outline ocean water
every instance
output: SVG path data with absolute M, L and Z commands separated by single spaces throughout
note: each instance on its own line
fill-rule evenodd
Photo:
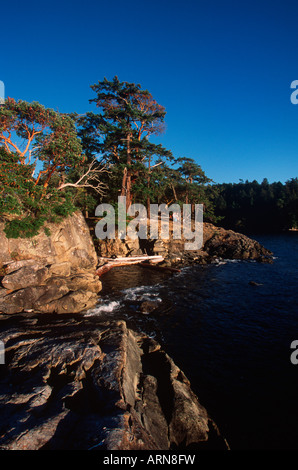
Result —
M 184 371 L 200 401 L 206 408 L 233 450 L 277 450 L 298 449 L 298 365 L 291 363 L 291 343 L 298 339 L 298 233 L 253 237 L 274 252 L 274 264 L 262 264 L 251 261 L 219 261 L 211 265 L 184 268 L 180 273 L 171 275 L 135 266 L 115 268 L 102 277 L 104 287 L 98 306 L 85 314 L 93 317 L 95 321 L 107 318 L 124 318 L 131 328 L 139 329 L 158 340 L 180 368 Z M 147 300 L 155 301 L 157 309 L 148 314 L 142 314 L 139 307 L 141 302 Z

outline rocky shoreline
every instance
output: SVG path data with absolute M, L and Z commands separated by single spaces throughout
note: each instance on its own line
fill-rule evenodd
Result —
M 100 256 L 104 257 L 121 256 L 153 255 L 160 255 L 165 259 L 159 266 L 168 266 L 179 267 L 188 266 L 196 264 L 208 264 L 220 259 L 254 260 L 258 262 L 272 263 L 273 253 L 256 241 L 243 234 L 221 228 L 209 223 L 203 223 L 203 245 L 200 250 L 190 251 L 186 251 L 184 248 L 186 240 L 182 238 L 181 240 L 175 240 L 171 231 L 169 239 L 145 240 L 117 239 L 113 240 L 97 241 L 97 250 Z
M 0 322 L 1 329 L 0 338 L 6 343 L 6 366 L 1 366 L 0 397 L 1 420 L 0 450 L 54 450 L 65 449 L 120 450 L 217 449 L 227 449 L 228 445 L 220 435 L 216 425 L 191 389 L 189 381 L 158 343 L 142 334 L 129 329 L 124 321 L 114 321 L 97 324 L 83 317 L 43 315 L 36 317 L 20 315 L 16 318 L 9 317 L 5 322 Z
M 194 449 L 228 449 L 227 443 L 191 388 L 189 381 L 160 345 L 146 335 L 128 328 L 124 321 L 97 322 L 85 316 L 83 312 L 97 304 L 102 285 L 95 273 L 98 265 L 98 256 L 133 256 L 144 253 L 164 256 L 163 266 L 183 266 L 195 264 L 207 264 L 219 258 L 272 262 L 272 253 L 255 241 L 243 235 L 216 227 L 211 224 L 204 224 L 204 241 L 202 249 L 195 252 L 184 252 L 184 240 L 110 240 L 98 243 L 96 251 L 85 220 L 79 212 L 58 226 L 49 226 L 50 236 L 43 233 L 30 240 L 7 240 L 0 225 L 0 241 L 3 247 L 0 256 L 1 279 L 0 296 L 0 339 L 5 346 L 5 364 L 0 365 L 0 406 L 2 419 L 0 426 L 0 449 L 46 449 L 143 450 Z
M 48 224 L 46 228 L 51 235 L 42 232 L 32 239 L 7 239 L 3 229 L 5 225 L 0 223 L 0 242 L 1 246 L 0 259 L 0 312 L 7 314 L 26 312 L 47 313 L 74 313 L 83 311 L 95 305 L 102 287 L 101 281 L 96 274 L 99 257 L 149 255 L 161 255 L 164 259 L 160 266 L 182 267 L 197 264 L 207 264 L 219 259 L 255 260 L 259 262 L 272 262 L 272 253 L 256 241 L 242 234 L 204 223 L 203 244 L 201 250 L 189 251 L 184 250 L 185 239 L 175 240 L 170 232 L 170 239 L 145 240 L 135 239 L 92 240 L 88 226 L 82 214 L 77 213 L 58 224 Z

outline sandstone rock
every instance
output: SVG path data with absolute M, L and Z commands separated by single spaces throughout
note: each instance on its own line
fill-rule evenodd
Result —
M 2 286 L 6 289 L 15 291 L 23 288 L 33 286 L 37 286 L 43 284 L 47 278 L 48 274 L 48 268 L 44 267 L 41 265 L 33 265 L 24 267 L 7 275 L 2 279 Z
M 140 245 L 141 241 L 138 238 L 134 240 L 127 237 L 124 239 L 119 239 L 117 238 L 113 240 L 98 240 L 98 245 L 97 245 L 99 257 L 111 257 L 115 255 L 118 256 L 136 256 L 144 254 L 144 253 Z
M 78 312 L 95 305 L 98 293 L 101 289 L 101 283 L 95 273 L 97 266 L 97 255 L 85 220 L 81 213 L 76 213 L 59 224 L 48 224 L 51 235 L 47 236 L 43 231 L 33 239 L 7 239 L 3 231 L 3 224 L 0 224 L 0 240 L 4 244 L 1 256 L 2 266 L 2 274 L 0 292 L 0 312 L 8 314 L 19 313 L 23 311 L 33 310 L 37 312 L 52 313 Z
M 67 284 L 70 290 L 75 291 L 81 290 L 84 291 L 88 291 L 96 294 L 97 293 L 101 290 L 101 282 L 98 277 L 98 276 L 92 273 L 78 273 L 77 275 L 73 275 L 68 279 L 68 283 Z
M 18 290 L 18 291 L 8 294 L 4 297 L 0 298 L 0 311 L 6 314 L 10 314 L 19 313 L 26 310 L 31 310 L 33 306 L 41 296 L 45 294 L 47 289 L 46 286 L 32 286 L 27 288 Z
M 209 223 L 203 223 L 203 245 L 201 249 L 194 251 L 185 251 L 184 246 L 185 240 L 170 240 L 165 244 L 167 253 L 166 260 L 170 260 L 171 264 L 176 265 L 207 264 L 211 262 L 216 258 L 228 259 L 251 260 L 256 260 L 262 262 L 272 262 L 272 253 L 256 241 L 242 234 L 230 230 L 226 230 Z
M 94 306 L 97 302 L 98 298 L 97 294 L 93 292 L 83 290 L 79 290 L 74 292 L 71 292 L 57 300 L 52 302 L 40 311 L 45 312 L 48 308 L 57 313 L 77 313 L 83 310 L 87 310 Z
M 2 288 L 0 288 L 0 298 L 3 297 L 9 293 L 10 292 L 6 289 Z
M 121 256 L 126 256 L 128 252 L 128 250 L 123 240 L 115 239 L 116 240 L 112 240 L 106 239 L 108 240 L 98 240 L 97 244 L 97 248 L 98 256 L 101 257 L 110 257 L 114 255 Z
M 66 276 L 66 277 L 70 276 L 72 268 L 72 266 L 70 262 L 65 262 L 61 263 L 56 263 L 52 264 L 49 268 L 49 275 L 54 276 Z
M 119 256 L 127 256 L 140 253 L 151 255 L 160 255 L 165 258 L 164 265 L 183 266 L 195 264 L 206 264 L 210 263 L 216 258 L 229 259 L 256 260 L 262 262 L 272 262 L 272 253 L 256 241 L 251 239 L 243 234 L 217 227 L 210 223 L 203 223 L 203 245 L 200 250 L 190 251 L 185 250 L 186 239 L 173 239 L 172 223 L 170 221 L 170 226 L 169 239 L 158 238 L 158 239 L 139 240 L 139 247 L 135 244 L 134 251 L 129 251 L 130 243 L 128 239 L 120 240 L 103 240 L 99 242 L 99 254 L 104 257 Z
M 131 450 L 152 450 L 183 449 L 189 446 L 218 448 L 227 449 L 227 445 L 218 432 L 214 433 L 215 425 L 192 391 L 190 384 L 182 372 L 156 342 L 144 335 L 128 329 L 125 321 L 97 323 L 85 317 L 50 317 L 42 323 L 38 317 L 17 316 L 14 320 L 0 320 L 0 339 L 4 341 L 6 352 L 6 363 L 0 371 L 0 410 L 1 414 L 0 433 L 0 450 L 78 450 L 82 449 Z
M 5 274 L 9 274 L 22 268 L 29 266 L 36 266 L 36 260 L 32 259 L 26 259 L 28 260 L 14 261 L 8 262 L 5 266 Z
M 38 312 L 55 313 L 53 312 L 59 313 L 57 304 L 69 293 L 70 289 L 66 284 L 61 283 L 61 285 L 49 284 L 43 288 L 42 294 L 36 300 L 32 301 L 31 307 L 33 307 L 34 311 Z M 26 296 L 27 292 L 25 291 L 24 295 Z
M 126 248 L 127 246 L 127 251 L 126 256 L 133 256 L 142 255 L 143 253 L 141 249 L 140 248 L 140 243 L 138 238 L 134 240 L 127 237 L 125 240 Z
M 79 211 L 66 218 L 60 224 L 52 224 L 48 223 L 46 226 L 52 235 L 47 236 L 42 229 L 36 237 L 28 238 L 7 239 L 4 230 L 4 223 L 0 223 L 0 240 L 1 246 L 0 261 L 0 265 L 6 265 L 14 261 L 35 260 L 35 263 L 41 262 L 44 265 L 50 265 L 58 263 L 69 262 L 74 270 L 76 267 L 90 269 L 95 268 L 97 264 L 97 257 L 93 243 L 91 238 L 89 229 L 83 216 Z

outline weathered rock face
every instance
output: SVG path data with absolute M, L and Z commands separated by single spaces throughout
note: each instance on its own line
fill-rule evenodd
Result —
M 95 273 L 97 265 L 97 257 L 87 224 L 81 213 L 76 213 L 59 224 L 47 224 L 50 233 L 48 237 L 43 231 L 37 236 L 30 239 L 7 239 L 3 230 L 4 225 L 0 223 L 0 241 L 1 245 L 0 260 L 1 275 L 0 280 L 0 311 L 10 314 L 30 310 L 38 312 L 56 313 L 77 312 L 94 305 L 97 300 L 97 294 L 101 289 L 101 284 Z
M 211 256 L 220 257 L 226 259 L 230 259 L 255 260 L 263 262 L 270 261 L 272 256 L 272 252 L 265 248 L 258 242 L 242 234 L 235 232 L 234 231 L 216 227 L 211 224 L 205 224 L 204 237 L 204 251 L 208 253 Z
M 104 257 L 110 257 L 116 254 L 119 256 L 135 256 L 144 254 L 140 245 L 140 241 L 137 237 L 136 241 L 127 237 L 124 239 L 119 238 L 103 240 L 98 240 L 98 252 L 99 256 Z
M 48 449 L 164 450 L 172 448 L 227 448 L 226 442 L 220 435 L 216 426 L 191 389 L 189 382 L 183 373 L 157 343 L 148 337 L 128 329 L 124 321 L 111 322 L 99 324 L 86 317 L 78 316 L 50 316 L 28 317 L 19 315 L 14 319 L 10 317 L 0 320 L 0 338 L 5 344 L 5 365 L 0 366 L 0 449 L 16 450 L 25 449 L 29 450 Z

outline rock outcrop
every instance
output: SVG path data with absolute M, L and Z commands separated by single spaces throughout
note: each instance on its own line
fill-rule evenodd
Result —
M 84 316 L 33 316 L 19 315 L 14 318 L 10 316 L 0 319 L 0 339 L 5 343 L 5 365 L 0 366 L 0 450 L 78 449 L 137 450 L 198 449 L 210 448 L 228 449 L 227 445 L 206 410 L 199 402 L 184 374 L 155 341 L 144 335 L 128 329 L 124 321 L 107 322 L 99 324 Z
M 0 224 L 0 241 L 1 245 L 0 260 L 0 311 L 9 314 L 32 310 L 43 313 L 54 313 L 78 312 L 91 307 L 96 303 L 102 285 L 95 273 L 97 265 L 97 256 L 88 227 L 82 214 L 78 212 L 67 218 L 60 224 L 47 224 L 49 236 L 43 231 L 38 235 L 32 238 L 22 239 L 7 239 L 3 229 L 5 224 Z
M 205 224 L 204 231 L 204 251 L 206 252 L 211 256 L 226 259 L 255 260 L 262 262 L 270 262 L 272 258 L 273 253 L 258 242 L 243 234 L 215 226 L 211 224 Z
M 116 254 L 119 256 L 135 256 L 142 255 L 143 251 L 141 247 L 142 243 L 138 238 L 134 240 L 128 237 L 122 239 L 119 238 L 102 240 L 96 240 L 97 248 L 98 253 L 100 257 L 110 257 Z

